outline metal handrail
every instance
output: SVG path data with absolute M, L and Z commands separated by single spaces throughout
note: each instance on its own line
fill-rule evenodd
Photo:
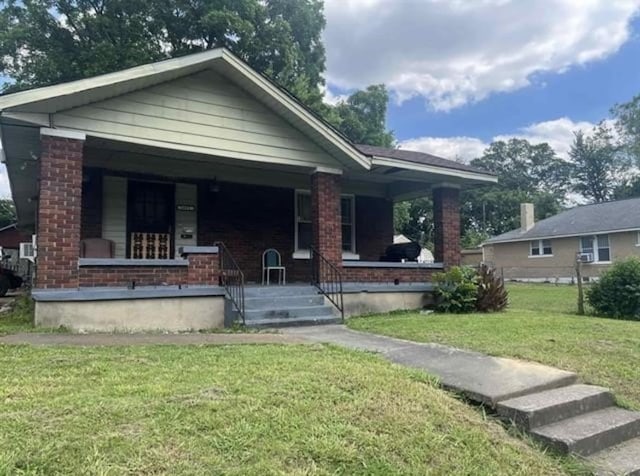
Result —
M 340 312 L 342 320 L 344 322 L 344 303 L 343 294 L 342 275 L 341 270 L 323 256 L 315 247 L 310 246 L 311 270 L 311 282 Z
M 245 287 L 244 274 L 235 260 L 223 242 L 214 243 L 219 249 L 220 284 L 224 287 L 226 293 L 241 317 L 243 325 L 245 324 Z

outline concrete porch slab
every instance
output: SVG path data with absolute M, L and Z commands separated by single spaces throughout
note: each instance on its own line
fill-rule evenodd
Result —
M 494 407 L 499 401 L 571 384 L 577 380 L 577 374 L 534 363 L 489 356 L 471 351 L 467 351 L 436 344 L 422 344 L 399 339 L 353 331 L 341 325 L 326 325 L 328 326 L 301 328 L 288 328 L 281 331 L 286 335 L 300 337 L 317 342 L 331 343 L 354 349 L 379 353 L 392 362 L 412 368 L 423 370 L 440 378 L 442 386 L 463 394 L 471 399 Z

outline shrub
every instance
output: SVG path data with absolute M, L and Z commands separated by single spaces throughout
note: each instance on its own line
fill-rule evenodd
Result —
M 615 262 L 609 270 L 602 274 L 599 280 L 590 286 L 586 294 L 588 303 L 592 306 L 596 314 L 613 318 L 640 320 L 640 261 L 637 257 Z
M 508 293 L 501 278 L 495 274 L 495 270 L 485 265 L 481 265 L 478 275 L 478 285 L 476 307 L 477 310 L 483 312 L 494 312 L 504 310 L 508 304 Z
M 436 309 L 438 311 L 448 313 L 462 313 L 473 312 L 476 308 L 476 303 L 478 292 L 478 277 L 476 272 L 472 268 L 464 267 L 453 267 L 446 272 L 434 274 L 433 279 L 435 287 Z

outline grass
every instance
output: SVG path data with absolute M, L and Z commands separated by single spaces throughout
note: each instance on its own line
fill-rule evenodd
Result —
M 22 332 L 34 332 L 36 329 L 33 324 L 34 304 L 32 299 L 26 295 L 20 295 L 15 300 L 10 311 L 0 315 L 0 335 L 12 334 Z
M 155 346 L 104 348 L 0 346 L 0 474 L 258 474 L 439 474 L 512 475 L 581 473 L 585 469 L 573 461 L 548 456 L 511 435 L 501 426 L 440 389 L 424 374 L 394 366 L 375 356 L 322 345 L 306 346 Z
M 622 321 L 576 315 L 577 290 L 576 286 L 541 284 L 513 284 L 509 286 L 510 306 L 506 312 L 491 314 L 470 314 L 460 315 L 408 313 L 362 317 L 349 320 L 348 325 L 354 329 L 423 342 L 436 342 L 479 351 L 494 355 L 525 359 L 577 372 L 583 381 L 613 388 L 620 404 L 640 411 L 640 322 Z

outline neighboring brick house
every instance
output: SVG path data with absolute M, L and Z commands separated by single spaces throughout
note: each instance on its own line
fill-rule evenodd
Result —
M 54 315 L 52 301 L 77 320 L 90 319 L 74 302 L 95 302 L 124 300 L 130 303 L 154 294 L 144 286 L 163 286 L 163 296 L 176 300 L 187 294 L 207 298 L 221 295 L 218 280 L 221 250 L 212 245 L 222 241 L 248 282 L 260 282 L 262 271 L 261 255 L 268 247 L 280 251 L 289 282 L 309 282 L 311 246 L 334 266 L 346 283 L 426 283 L 433 271 L 460 262 L 459 190 L 496 181 L 494 176 L 466 165 L 421 153 L 355 145 L 229 51 L 221 48 L 106 75 L 0 97 L 0 130 L 20 226 L 37 234 L 37 264 L 35 290 L 37 316 Z M 428 194 L 434 197 L 435 263 L 382 263 L 378 260 L 393 239 L 393 202 Z M 115 293 L 134 284 L 140 293 Z M 141 309 L 155 309 L 146 301 L 131 306 Z
M 484 262 L 497 268 L 506 279 L 537 281 L 558 281 L 565 282 L 575 280 L 577 258 L 582 259 L 581 272 L 585 280 L 596 278 L 616 260 L 632 256 L 640 257 L 640 198 L 578 206 L 535 223 L 533 204 L 521 204 L 521 227 L 488 240 L 482 245 Z

